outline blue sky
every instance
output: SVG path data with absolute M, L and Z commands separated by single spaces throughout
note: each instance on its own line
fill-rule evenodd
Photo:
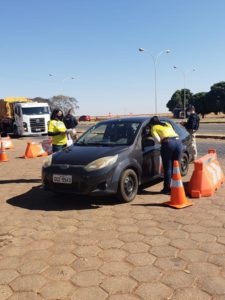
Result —
M 1 41 L 0 54 L 0 99 L 8 96 L 43 97 L 50 97 L 61 94 L 72 96 L 78 100 L 80 108 L 75 114 L 104 115 L 109 113 L 116 114 L 138 114 L 155 112 L 154 66 L 151 53 L 154 57 L 163 50 L 170 49 L 170 53 L 161 55 L 158 60 L 157 68 L 157 102 L 158 112 L 167 112 L 166 104 L 176 90 L 181 89 L 185 86 L 195 93 L 203 91 L 207 92 L 214 83 L 225 80 L 225 0 L 89 0 L 0 0 L 0 35 Z M 143 53 L 137 52 L 140 47 L 149 50 Z M 177 70 L 172 69 L 174 65 L 179 66 Z M 49 72 L 55 76 L 49 77 Z M 195 66 L 196 72 L 191 71 Z

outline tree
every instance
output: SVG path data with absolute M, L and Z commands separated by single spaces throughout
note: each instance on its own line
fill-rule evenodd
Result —
M 65 115 L 71 107 L 72 108 L 73 108 L 75 113 L 76 109 L 79 109 L 78 102 L 74 97 L 72 97 L 61 95 L 57 95 L 59 96 L 53 96 L 53 97 L 49 99 L 49 102 L 51 109 L 52 110 L 56 108 L 58 108 L 62 110 Z
M 39 102 L 44 103 L 42 102 L 46 103 L 49 103 L 49 99 L 48 98 L 36 97 L 32 99 L 31 100 L 35 102 Z
M 225 112 L 225 82 L 223 81 L 220 82 L 215 84 L 210 88 L 210 92 L 207 93 L 206 102 L 206 108 L 207 112 L 213 112 L 216 114 L 218 114 L 220 112 Z
M 208 112 L 206 110 L 206 106 L 205 102 L 206 102 L 207 93 L 205 92 L 201 92 L 194 94 L 192 100 L 190 104 L 191 104 L 195 107 L 196 113 L 201 114 L 204 119 L 204 115 Z
M 169 101 L 168 100 L 167 106 L 169 109 L 169 111 L 173 112 L 175 108 L 179 108 L 183 109 L 184 107 L 184 92 L 185 94 L 185 101 L 186 99 L 185 107 L 187 107 L 187 106 L 192 100 L 193 95 L 189 89 L 181 89 L 183 90 L 178 90 L 174 93 Z

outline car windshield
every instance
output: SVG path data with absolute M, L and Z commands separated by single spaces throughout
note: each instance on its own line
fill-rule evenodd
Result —
M 23 107 L 22 110 L 23 114 L 26 115 L 36 115 L 49 114 L 49 109 L 46 105 L 45 107 Z
M 115 120 L 115 122 L 111 122 L 99 123 L 92 127 L 78 139 L 77 144 L 80 145 L 93 145 L 112 146 L 131 145 L 134 141 L 136 135 L 140 127 L 141 123 L 137 121 L 125 121 Z

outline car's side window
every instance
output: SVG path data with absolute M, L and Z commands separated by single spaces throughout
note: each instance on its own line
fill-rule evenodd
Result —
M 173 128 L 179 136 L 184 136 L 185 132 L 184 127 L 181 126 L 181 125 L 174 122 L 169 122 L 172 126 Z M 185 135 L 188 135 L 188 131 L 187 134 Z
M 151 147 L 155 145 L 155 141 L 154 140 L 151 136 L 150 128 L 149 125 L 147 125 L 143 128 L 142 133 L 142 146 L 143 148 L 147 147 Z

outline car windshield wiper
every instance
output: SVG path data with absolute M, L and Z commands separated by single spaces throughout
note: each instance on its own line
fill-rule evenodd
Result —
M 75 144 L 80 146 L 84 146 L 88 145 L 86 141 L 78 141 L 80 142 L 76 142 Z

